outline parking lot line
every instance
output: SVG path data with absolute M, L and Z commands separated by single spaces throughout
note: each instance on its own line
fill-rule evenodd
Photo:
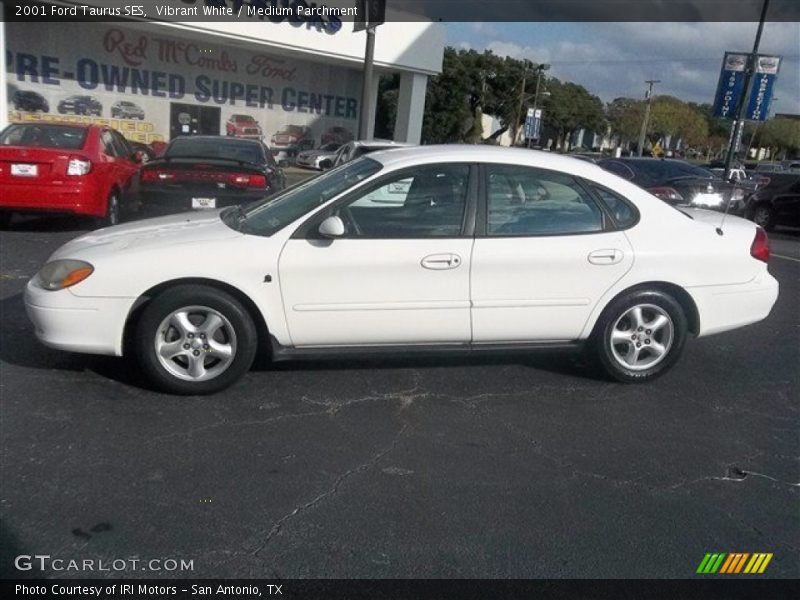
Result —
M 778 254 L 771 254 L 772 257 L 775 257 L 784 259 L 796 262 L 800 262 L 800 258 L 791 257 Z

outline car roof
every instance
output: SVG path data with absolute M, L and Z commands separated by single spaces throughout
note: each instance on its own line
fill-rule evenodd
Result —
M 404 142 L 399 142 L 391 140 L 376 138 L 368 140 L 353 140 L 348 143 L 354 147 L 363 147 L 378 146 L 382 148 L 388 146 L 401 148 L 402 147 L 416 147 L 415 144 Z M 459 145 L 451 145 L 455 147 Z
M 579 174 L 584 173 L 589 175 L 593 174 L 606 173 L 603 169 L 594 163 L 568 156 L 544 151 L 484 145 L 463 145 L 457 144 L 416 146 L 395 143 L 400 147 L 376 151 L 369 154 L 368 158 L 373 159 L 388 167 L 400 167 L 411 164 L 447 162 L 467 162 L 504 163 L 542 168 Z
M 25 125 L 48 126 L 67 126 L 69 127 L 86 129 L 93 128 L 100 128 L 101 126 L 89 123 L 82 123 L 59 121 L 24 121 L 26 122 L 12 123 L 12 125 Z

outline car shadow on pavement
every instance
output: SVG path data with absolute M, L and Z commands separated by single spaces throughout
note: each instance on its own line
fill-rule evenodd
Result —
M 582 378 L 597 379 L 601 378 L 586 362 L 582 354 L 576 352 L 556 351 L 539 351 L 531 353 L 433 356 L 391 356 L 371 358 L 342 358 L 319 360 L 302 360 L 272 363 L 262 358 L 253 367 L 253 371 L 306 371 L 310 373 L 317 370 L 397 369 L 505 365 L 513 364 L 520 365 L 533 369 Z M 47 348 L 36 339 L 33 327 L 25 313 L 23 295 L 19 293 L 0 300 L 0 360 L 8 364 L 35 369 L 62 370 L 78 372 L 87 370 L 121 383 L 145 389 L 153 389 L 146 383 L 133 361 L 117 357 L 80 354 Z
M 14 214 L 10 223 L 2 229 L 6 231 L 31 232 L 74 232 L 78 233 L 87 231 L 96 228 L 92 219 L 88 217 L 82 217 L 71 215 L 20 215 Z
M 141 378 L 133 362 L 117 357 L 82 354 L 56 350 L 48 348 L 39 342 L 35 335 L 33 326 L 25 313 L 23 295 L 19 293 L 0 300 L 0 361 L 12 365 L 28 368 L 79 372 L 88 370 L 121 383 L 142 387 Z
M 260 363 L 252 370 L 261 371 L 266 370 L 290 372 L 295 371 L 334 370 L 391 369 L 455 368 L 473 366 L 493 366 L 516 365 L 557 374 L 587 379 L 607 381 L 591 366 L 582 353 L 576 351 L 546 350 L 524 353 L 518 352 L 507 354 L 497 353 L 474 355 L 467 354 L 457 355 L 413 356 L 384 356 L 372 358 L 351 358 L 309 359 L 271 363 Z

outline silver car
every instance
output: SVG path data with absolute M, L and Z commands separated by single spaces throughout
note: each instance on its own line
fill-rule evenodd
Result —
M 320 170 L 325 170 L 332 167 L 337 153 L 341 145 L 337 143 L 328 143 L 316 149 L 308 150 L 298 153 L 295 160 L 295 166 Z

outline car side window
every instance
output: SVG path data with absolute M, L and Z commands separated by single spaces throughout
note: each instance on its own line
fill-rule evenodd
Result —
M 103 144 L 104 148 L 104 152 L 107 156 L 114 157 L 118 156 L 117 150 L 115 146 L 113 137 L 110 131 L 104 130 L 101 134 L 101 140 Z
M 637 213 L 633 207 L 620 196 L 605 188 L 597 186 L 592 186 L 592 189 L 600 199 L 612 216 L 616 224 L 620 228 L 626 228 L 631 226 L 637 221 L 638 217 Z
M 356 238 L 387 239 L 404 238 L 451 237 L 460 235 L 464 220 L 469 178 L 469 165 L 454 165 L 427 166 L 399 174 L 371 188 L 356 198 L 339 207 L 336 211 L 346 224 L 347 237 Z
M 111 131 L 114 142 L 114 146 L 117 152 L 118 156 L 130 158 L 133 154 L 133 152 L 127 141 L 120 133 L 116 131 Z
M 535 168 L 506 165 L 489 165 L 487 169 L 488 179 L 488 213 L 487 234 L 491 236 L 517 236 L 562 235 L 602 231 L 604 227 L 603 212 L 584 189 L 569 175 Z

